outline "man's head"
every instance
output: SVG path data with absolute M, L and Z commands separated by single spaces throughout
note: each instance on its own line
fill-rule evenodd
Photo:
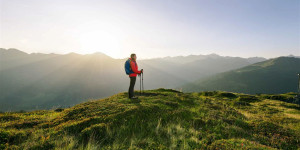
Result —
M 136 60 L 137 59 L 136 54 L 133 53 L 129 56 L 134 60 Z

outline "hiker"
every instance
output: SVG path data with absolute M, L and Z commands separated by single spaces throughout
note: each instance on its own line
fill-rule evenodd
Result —
M 131 54 L 130 58 L 126 61 L 125 66 L 126 74 L 128 74 L 130 79 L 130 84 L 129 88 L 128 93 L 130 99 L 134 99 L 138 98 L 134 96 L 134 88 L 136 80 L 136 76 L 141 74 L 142 72 L 143 74 L 143 70 L 142 68 L 139 72 L 138 67 L 138 66 L 136 62 L 137 56 L 136 58 L 136 54 Z M 127 66 L 131 68 L 126 68 L 126 63 L 128 63 L 129 61 L 130 66 Z

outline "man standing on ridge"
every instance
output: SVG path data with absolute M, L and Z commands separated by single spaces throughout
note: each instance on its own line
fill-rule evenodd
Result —
M 139 72 L 138 67 L 138 66 L 136 62 L 137 56 L 136 58 L 136 54 L 133 53 L 133 55 L 132 53 L 128 61 L 130 61 L 130 71 L 129 76 L 130 80 L 130 84 L 129 88 L 128 93 L 130 99 L 134 99 L 138 98 L 134 96 L 134 88 L 136 80 L 136 76 L 141 74 L 142 72 L 143 74 L 143 70 L 142 68 Z

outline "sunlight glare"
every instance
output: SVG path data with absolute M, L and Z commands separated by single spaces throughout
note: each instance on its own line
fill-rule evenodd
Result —
M 86 53 L 98 52 L 102 52 L 108 55 L 113 57 L 117 57 L 119 52 L 121 49 L 121 41 L 120 37 L 122 37 L 122 33 L 117 30 L 115 30 L 113 26 L 105 26 L 97 24 L 98 25 L 94 24 L 93 26 L 85 26 L 83 30 L 81 30 L 79 38 L 79 42 L 81 47 L 81 53 L 88 54 Z

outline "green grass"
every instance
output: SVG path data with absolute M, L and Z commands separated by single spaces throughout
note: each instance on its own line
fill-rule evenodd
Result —
M 92 100 L 61 111 L 48 110 L 18 113 L 14 112 L 6 113 L 0 113 L 0 149 L 34 149 L 38 150 L 47 149 L 152 149 L 299 149 L 300 145 L 300 109 L 299 105 L 268 99 L 273 95 L 250 95 L 216 91 L 212 92 L 190 93 L 183 93 L 168 89 L 158 89 L 156 90 L 147 90 L 144 95 L 140 97 L 141 102 L 133 101 L 127 98 L 127 93 L 121 93 L 105 99 L 96 100 Z M 288 99 L 289 94 L 282 94 L 281 98 L 286 96 Z

